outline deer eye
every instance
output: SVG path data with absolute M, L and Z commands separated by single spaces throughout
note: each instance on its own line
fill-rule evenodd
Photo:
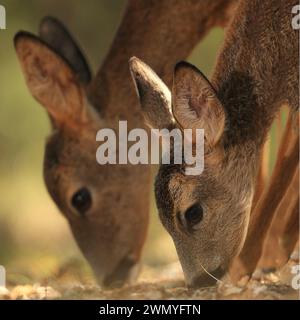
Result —
M 86 188 L 81 188 L 75 193 L 74 194 L 71 201 L 72 206 L 81 214 L 83 214 L 90 209 L 92 203 L 92 199 L 90 191 Z
M 193 229 L 200 223 L 203 218 L 203 209 L 201 205 L 199 204 L 194 204 L 184 212 L 184 213 L 181 217 L 181 221 L 184 226 L 188 229 L 192 230 Z

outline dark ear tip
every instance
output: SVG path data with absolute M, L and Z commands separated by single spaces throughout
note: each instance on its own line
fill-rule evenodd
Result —
M 43 17 L 40 22 L 39 27 L 40 31 L 44 26 L 53 25 L 58 25 L 62 28 L 64 28 L 63 24 L 56 18 L 52 16 L 48 15 L 44 17 Z
M 36 36 L 29 32 L 25 31 L 20 31 L 16 33 L 13 40 L 14 44 L 15 48 L 16 47 L 19 41 L 20 40 L 25 38 L 32 39 L 36 39 Z
M 175 67 L 174 72 L 175 74 L 181 71 L 182 70 L 191 70 L 198 73 L 201 73 L 197 67 L 190 63 L 185 61 L 181 61 L 177 63 Z
M 182 60 L 182 61 L 177 62 L 175 66 L 175 70 L 179 69 L 180 68 L 189 68 L 193 66 L 193 65 L 186 61 Z
M 58 21 L 55 17 L 48 15 L 46 16 L 45 16 L 41 19 L 41 23 L 44 23 L 49 21 L 50 22 L 56 22 Z
M 17 32 L 14 36 L 13 41 L 15 46 L 16 46 L 18 41 L 19 41 L 19 39 L 23 37 L 23 33 L 25 32 L 22 31 Z

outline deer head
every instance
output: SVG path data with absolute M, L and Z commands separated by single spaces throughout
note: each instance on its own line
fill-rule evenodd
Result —
M 233 258 L 239 253 L 244 241 L 248 223 L 254 185 L 256 168 L 252 160 L 251 145 L 248 152 L 241 152 L 239 146 L 226 145 L 226 130 L 228 126 L 225 110 L 213 86 L 205 76 L 193 66 L 185 62 L 178 63 L 175 69 L 171 99 L 171 94 L 167 88 L 154 72 L 146 65 L 136 58 L 132 58 L 130 62 L 131 72 L 133 76 L 146 122 L 154 128 L 161 128 L 161 123 L 166 127 L 177 127 L 183 129 L 204 128 L 205 143 L 204 172 L 198 176 L 185 175 L 185 165 L 161 165 L 155 183 L 155 194 L 160 217 L 163 224 L 172 237 L 188 284 L 192 286 L 206 286 L 213 283 L 224 274 Z
M 139 259 L 146 232 L 148 222 L 147 201 L 147 188 L 139 193 L 139 197 L 135 200 L 136 190 L 141 187 L 136 185 L 135 175 L 147 178 L 147 172 L 138 167 L 99 165 L 96 161 L 96 131 L 107 125 L 105 118 L 101 116 L 94 105 L 90 102 L 97 93 L 89 89 L 92 82 L 92 77 L 87 63 L 82 53 L 70 35 L 61 23 L 52 18 L 46 18 L 41 22 L 39 38 L 27 32 L 19 32 L 15 37 L 15 47 L 27 85 L 32 95 L 46 109 L 52 124 L 52 131 L 46 145 L 44 160 L 44 176 L 47 188 L 51 196 L 68 221 L 72 232 L 80 248 L 92 267 L 99 283 L 104 285 L 121 284 L 134 276 L 134 270 Z
M 98 165 L 96 161 L 96 131 L 102 128 L 118 128 L 118 120 L 127 120 L 130 129 L 143 126 L 141 114 L 131 81 L 127 63 L 132 54 L 141 56 L 153 65 L 167 83 L 171 80 L 170 73 L 176 60 L 184 59 L 213 26 L 226 26 L 236 6 L 236 1 L 231 0 L 199 1 L 193 0 L 188 4 L 182 1 L 172 1 L 166 0 L 154 2 L 131 0 L 127 5 L 120 25 L 110 49 L 96 75 L 92 77 L 85 58 L 65 27 L 54 18 L 45 18 L 41 24 L 39 37 L 23 32 L 18 34 L 15 39 L 16 50 L 29 88 L 34 97 L 45 107 L 52 124 L 52 132 L 47 142 L 45 155 L 44 174 L 47 187 L 53 199 L 67 218 L 77 243 L 94 270 L 99 283 L 104 284 L 123 283 L 129 278 L 140 257 L 142 247 L 146 237 L 149 211 L 150 167 L 139 165 Z

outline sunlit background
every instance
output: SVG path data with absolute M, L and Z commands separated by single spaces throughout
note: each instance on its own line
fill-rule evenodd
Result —
M 1 152 L 0 161 L 0 265 L 6 266 L 9 283 L 27 283 L 39 281 L 60 275 L 67 270 L 73 269 L 72 277 L 90 278 L 90 270 L 81 255 L 69 231 L 68 225 L 48 195 L 42 178 L 42 167 L 45 138 L 51 132 L 46 111 L 32 98 L 27 89 L 13 47 L 13 35 L 20 30 L 36 32 L 41 18 L 46 15 L 53 15 L 65 23 L 75 36 L 88 57 L 94 72 L 100 65 L 110 45 L 121 18 L 126 0 L 90 0 L 85 2 L 76 0 L 26 0 L 0 0 L 1 4 L 6 7 L 7 19 L 7 30 L 0 30 L 0 148 Z M 144 251 L 143 258 L 145 265 L 154 266 L 166 264 L 177 260 L 176 253 L 170 238 L 161 226 L 158 219 L 154 201 L 152 201 L 151 222 L 148 238 Z M 215 57 L 223 39 L 223 31 L 215 28 L 193 52 L 189 60 L 201 69 L 205 74 L 209 75 L 215 61 Z

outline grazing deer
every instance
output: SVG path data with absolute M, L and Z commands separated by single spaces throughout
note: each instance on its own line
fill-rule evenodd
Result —
M 78 245 L 92 267 L 99 283 L 107 286 L 122 284 L 133 276 L 134 270 L 139 261 L 147 230 L 149 209 L 150 167 L 139 165 L 98 165 L 96 161 L 96 131 L 103 127 L 118 128 L 118 120 L 128 120 L 128 130 L 142 125 L 142 118 L 131 82 L 128 67 L 128 59 L 133 55 L 139 55 L 155 68 L 167 83 L 171 82 L 170 72 L 177 60 L 186 58 L 197 43 L 211 27 L 225 25 L 229 19 L 231 10 L 235 6 L 235 1 L 222 0 L 212 1 L 208 0 L 200 1 L 163 0 L 154 2 L 131 0 L 128 4 L 126 11 L 111 48 L 104 62 L 94 78 L 92 76 L 84 56 L 65 27 L 54 18 L 46 18 L 41 22 L 39 38 L 26 32 L 19 32 L 15 38 L 15 46 L 30 93 L 45 107 L 51 119 L 52 131 L 46 145 L 44 168 L 45 181 L 50 194 L 67 219 Z
M 146 121 L 154 128 L 160 127 L 161 122 L 170 129 L 174 127 L 195 129 L 203 128 L 205 132 L 205 171 L 199 176 L 185 176 L 185 165 L 161 165 L 155 183 L 156 201 L 162 223 L 173 238 L 188 285 L 193 286 L 208 286 L 224 275 L 233 260 L 240 252 L 245 241 L 257 174 L 263 145 L 272 122 L 282 104 L 287 103 L 295 113 L 299 104 L 298 85 L 299 56 L 298 51 L 298 33 L 291 28 L 292 7 L 297 4 L 297 0 L 250 0 L 239 2 L 234 18 L 227 32 L 224 45 L 219 55 L 211 82 L 195 67 L 185 62 L 178 63 L 175 68 L 171 100 L 171 94 L 165 85 L 146 64 L 136 58 L 130 59 L 130 67 L 136 86 Z M 256 234 L 253 228 L 252 240 L 247 248 L 251 252 L 255 251 L 255 238 L 262 238 L 259 232 L 266 233 L 266 227 L 271 219 L 272 212 L 263 212 L 262 226 Z M 291 181 L 298 163 L 293 156 L 291 170 L 285 173 L 285 182 Z M 257 227 L 260 221 L 254 221 Z

